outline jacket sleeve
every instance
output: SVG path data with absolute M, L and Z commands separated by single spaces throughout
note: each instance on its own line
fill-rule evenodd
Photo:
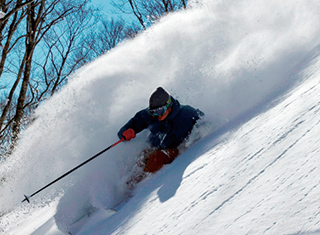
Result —
M 147 110 L 145 109 L 144 109 L 135 114 L 135 116 L 128 121 L 119 131 L 118 134 L 118 136 L 121 140 L 122 136 L 122 133 L 126 130 L 130 128 L 134 130 L 136 134 L 147 128 L 149 123 L 148 118 L 149 115 Z

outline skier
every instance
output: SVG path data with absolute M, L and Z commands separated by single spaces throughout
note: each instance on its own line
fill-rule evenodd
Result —
M 149 129 L 151 133 L 148 138 L 148 142 L 150 147 L 142 152 L 141 157 L 137 163 L 139 167 L 143 168 L 143 172 L 152 173 L 158 171 L 165 164 L 169 164 L 178 156 L 179 152 L 178 147 L 190 134 L 195 124 L 204 114 L 203 112 L 188 105 L 180 105 L 179 101 L 173 98 L 166 90 L 159 86 L 151 95 L 149 99 L 149 107 L 138 112 L 119 130 L 118 135 L 119 139 L 124 138 L 127 142 L 136 137 L 136 134 L 147 128 Z M 145 176 L 145 174 L 140 174 L 130 181 L 140 182 Z

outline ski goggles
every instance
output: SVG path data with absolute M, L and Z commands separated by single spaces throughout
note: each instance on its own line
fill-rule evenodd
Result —
M 149 113 L 154 117 L 158 116 L 162 116 L 167 110 L 169 107 L 171 103 L 171 98 L 170 96 L 169 100 L 168 100 L 166 105 L 159 107 L 155 109 L 149 109 Z

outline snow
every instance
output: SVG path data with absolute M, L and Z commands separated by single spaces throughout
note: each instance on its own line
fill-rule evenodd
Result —
M 6 14 L 0 10 L 0 19 L 3 19 L 4 18 Z
M 320 23 L 319 19 L 320 5 L 317 0 L 251 1 L 203 1 L 191 1 L 189 10 L 171 14 L 133 40 L 127 41 L 78 71 L 63 90 L 40 107 L 36 113 L 37 119 L 24 133 L 14 154 L 4 163 L 0 164 L 0 234 L 65 234 L 73 222 L 79 220 L 73 234 L 320 234 L 319 192 L 319 165 L 320 57 Z M 21 203 L 24 194 L 29 195 L 108 146 L 118 140 L 116 134 L 120 127 L 139 110 L 147 106 L 149 95 L 159 85 L 164 87 L 183 104 L 188 104 L 200 109 L 206 114 L 206 125 L 193 134 L 203 138 L 192 145 L 172 163 L 139 184 L 133 192 L 128 191 L 126 184 L 139 154 L 146 146 L 147 131 L 140 134 L 132 141 L 120 144 L 44 191 L 31 198 L 31 204 Z M 81 220 L 86 211 L 95 211 L 92 216 Z M 119 211 L 111 215 L 106 209 L 116 207 Z

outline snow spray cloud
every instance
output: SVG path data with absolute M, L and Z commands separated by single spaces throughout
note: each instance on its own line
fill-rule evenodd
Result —
M 22 195 L 32 192 L 117 140 L 116 133 L 123 124 L 139 110 L 147 106 L 150 93 L 158 86 L 163 86 L 183 104 L 189 104 L 204 111 L 208 120 L 222 123 L 235 117 L 262 101 L 274 88 L 283 85 L 289 78 L 285 75 L 300 62 L 305 54 L 319 44 L 319 17 L 320 7 L 319 1 L 312 0 L 282 1 L 272 0 L 268 1 L 228 0 L 218 1 L 204 0 L 202 1 L 191 1 L 187 10 L 170 14 L 133 40 L 124 42 L 116 48 L 79 70 L 62 90 L 39 108 L 36 113 L 37 120 L 23 133 L 18 148 L 6 163 L 1 165 L 1 183 L 0 189 L 1 211 L 20 204 Z M 90 177 L 91 188 L 96 188 L 108 184 L 114 192 L 121 194 L 120 178 L 125 175 L 137 154 L 144 146 L 144 138 L 143 134 L 133 143 L 127 143 L 113 150 L 106 156 L 87 166 L 72 177 L 72 182 L 79 182 Z M 87 189 L 82 185 L 76 183 L 74 187 L 84 187 L 79 190 L 84 193 Z M 90 191 L 87 195 L 93 196 L 94 192 Z M 104 195 L 108 195 L 108 188 Z

